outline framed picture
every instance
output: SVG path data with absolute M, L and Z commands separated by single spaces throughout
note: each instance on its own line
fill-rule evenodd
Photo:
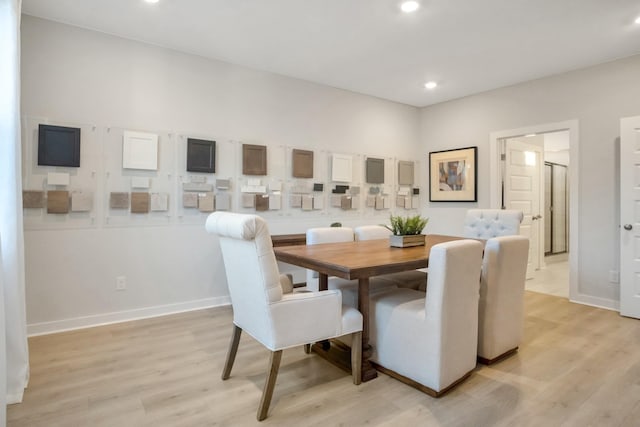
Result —
M 443 201 L 452 202 L 477 202 L 477 147 L 468 147 L 466 148 L 434 152 L 429 152 L 430 186 L 429 190 L 430 201 L 435 202 Z
M 192 172 L 215 173 L 215 141 L 206 140 L 191 138 L 187 138 L 187 163 L 186 170 Z
M 80 167 L 80 135 L 81 129 L 68 127 L 39 124 L 38 143 L 38 165 L 47 166 Z

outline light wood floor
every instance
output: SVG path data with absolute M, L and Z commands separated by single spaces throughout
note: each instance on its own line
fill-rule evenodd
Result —
M 478 367 L 467 381 L 443 398 L 434 399 L 382 374 L 373 381 L 354 387 L 349 375 L 313 355 L 306 355 L 302 348 L 285 350 L 269 416 L 261 425 L 296 426 L 350 426 L 367 424 L 377 426 L 640 426 L 640 321 L 621 317 L 615 312 L 570 303 L 565 299 L 527 291 L 524 345 L 516 355 L 491 367 Z M 225 307 L 46 336 L 30 338 L 31 380 L 22 404 L 8 407 L 8 426 L 239 426 L 259 424 L 255 418 L 268 361 L 268 352 L 244 333 L 231 378 L 223 383 L 220 378 L 231 329 L 231 309 Z

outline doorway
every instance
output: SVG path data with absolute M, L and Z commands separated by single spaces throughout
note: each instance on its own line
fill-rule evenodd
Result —
M 578 162 L 566 168 L 567 176 L 567 187 L 572 189 L 571 196 L 567 201 L 568 224 L 565 228 L 567 233 L 566 250 L 559 256 L 545 257 L 546 248 L 545 233 L 547 216 L 544 207 L 545 196 L 544 191 L 546 182 L 544 174 L 544 160 L 560 164 L 558 157 L 572 158 L 578 160 L 578 121 L 571 121 L 539 125 L 523 128 L 494 132 L 490 134 L 490 199 L 492 209 L 505 207 L 503 178 L 505 174 L 504 152 L 510 140 L 529 141 L 543 149 L 545 154 L 539 159 L 541 163 L 538 195 L 539 199 L 539 212 L 530 212 L 531 224 L 538 230 L 539 242 L 532 248 L 538 260 L 533 277 L 526 284 L 527 289 L 567 297 L 571 300 L 581 300 L 577 282 L 578 250 L 578 224 L 577 209 L 579 200 L 578 183 Z M 559 145 L 560 140 L 564 140 L 564 145 Z M 538 217 L 536 222 L 532 217 Z

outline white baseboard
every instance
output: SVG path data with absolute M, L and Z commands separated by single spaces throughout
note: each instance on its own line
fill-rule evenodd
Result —
M 222 306 L 230 304 L 230 298 L 227 296 L 223 297 L 209 298 L 180 303 L 149 307 L 131 310 L 67 319 L 55 321 L 30 324 L 27 325 L 27 332 L 30 337 L 98 326 L 166 315 L 197 310 L 214 307 Z
M 572 302 L 595 307 L 600 308 L 606 309 L 619 312 L 619 301 L 612 300 L 583 294 L 579 294 L 574 298 L 568 299 Z

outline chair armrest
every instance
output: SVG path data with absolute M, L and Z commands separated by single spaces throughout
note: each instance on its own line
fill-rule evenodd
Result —
M 282 300 L 269 304 L 273 326 L 274 334 L 271 351 L 309 343 L 342 335 L 342 299 L 340 291 L 328 290 L 327 291 L 284 294 Z

